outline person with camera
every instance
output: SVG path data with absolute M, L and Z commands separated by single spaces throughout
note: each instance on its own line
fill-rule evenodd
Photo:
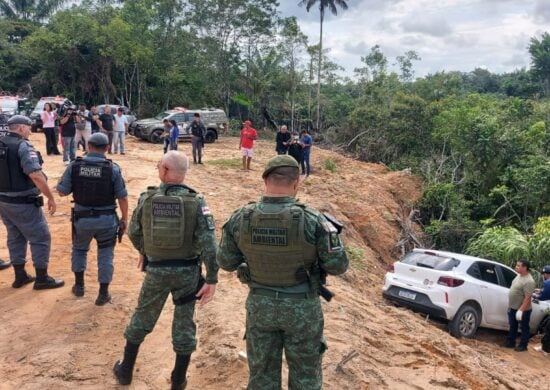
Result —
M 77 112 L 81 123 L 76 124 L 76 131 L 75 144 L 78 146 L 82 142 L 84 146 L 84 151 L 88 153 L 88 139 L 90 138 L 92 129 L 91 124 L 91 120 L 89 116 L 89 112 L 86 108 L 86 105 L 83 103 L 81 103 Z
M 81 121 L 80 117 L 76 111 L 76 107 L 72 106 L 67 106 L 64 110 L 62 117 L 60 121 L 62 137 L 63 137 L 63 161 L 65 165 L 67 165 L 76 159 L 76 144 L 75 140 L 76 132 L 76 127 Z
M 48 210 L 52 216 L 56 210 L 56 203 L 48 185 L 46 176 L 41 169 L 43 161 L 39 153 L 28 140 L 31 133 L 31 121 L 27 116 L 15 115 L 8 120 L 9 132 L 6 136 L 0 137 L 0 150 L 6 158 L 0 159 L 0 216 L 7 230 L 7 246 L 15 274 L 15 279 L 12 284 L 12 288 L 19 288 L 34 281 L 34 290 L 57 288 L 64 285 L 63 280 L 55 279 L 48 275 L 48 271 L 51 243 L 51 237 L 46 219 L 42 210 L 44 202 L 41 192 L 48 199 L 47 204 Z M 27 254 L 27 245 L 29 245 L 33 264 L 35 268 L 36 278 L 28 274 L 25 270 L 25 266 Z

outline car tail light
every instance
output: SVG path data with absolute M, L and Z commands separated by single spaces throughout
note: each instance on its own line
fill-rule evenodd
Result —
M 464 282 L 464 280 L 458 279 L 451 277 L 443 276 L 439 278 L 437 283 L 444 286 L 451 287 L 456 287 L 461 286 Z
M 394 264 L 392 264 L 387 267 L 387 272 L 394 273 L 395 271 Z

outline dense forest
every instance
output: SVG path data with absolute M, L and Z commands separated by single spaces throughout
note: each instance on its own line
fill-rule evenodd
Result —
M 441 72 L 415 78 L 414 63 L 422 60 L 414 50 L 388 60 L 377 45 L 361 57 L 362 67 L 354 69 L 354 77 L 342 77 L 341 69 L 319 41 L 309 42 L 295 18 L 281 18 L 276 0 L 130 0 L 112 4 L 101 1 L 66 2 L 59 0 L 0 0 L 0 90 L 35 98 L 46 95 L 62 95 L 80 103 L 124 103 L 143 117 L 173 106 L 203 107 L 212 106 L 224 108 L 238 125 L 243 118 L 252 118 L 258 127 L 269 126 L 266 116 L 293 128 L 311 128 L 323 142 L 366 161 L 381 162 L 396 170 L 408 168 L 425 179 L 425 191 L 417 216 L 431 244 L 438 248 L 467 252 L 509 262 L 523 256 L 541 265 L 550 259 L 550 33 L 532 37 L 524 56 L 531 58 L 531 67 L 499 75 L 481 68 L 466 72 Z M 346 1 L 297 1 L 322 18 L 325 11 L 340 14 L 347 8 Z

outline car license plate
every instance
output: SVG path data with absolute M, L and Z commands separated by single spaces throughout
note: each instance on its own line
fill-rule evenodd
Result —
M 408 291 L 400 290 L 398 294 L 401 297 L 407 298 L 408 299 L 415 300 L 417 294 Z

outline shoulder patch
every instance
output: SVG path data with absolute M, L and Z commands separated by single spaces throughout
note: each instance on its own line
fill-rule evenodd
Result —
M 206 216 L 207 215 L 211 215 L 211 212 L 209 207 L 208 206 L 204 206 L 200 209 L 202 210 L 202 214 Z

